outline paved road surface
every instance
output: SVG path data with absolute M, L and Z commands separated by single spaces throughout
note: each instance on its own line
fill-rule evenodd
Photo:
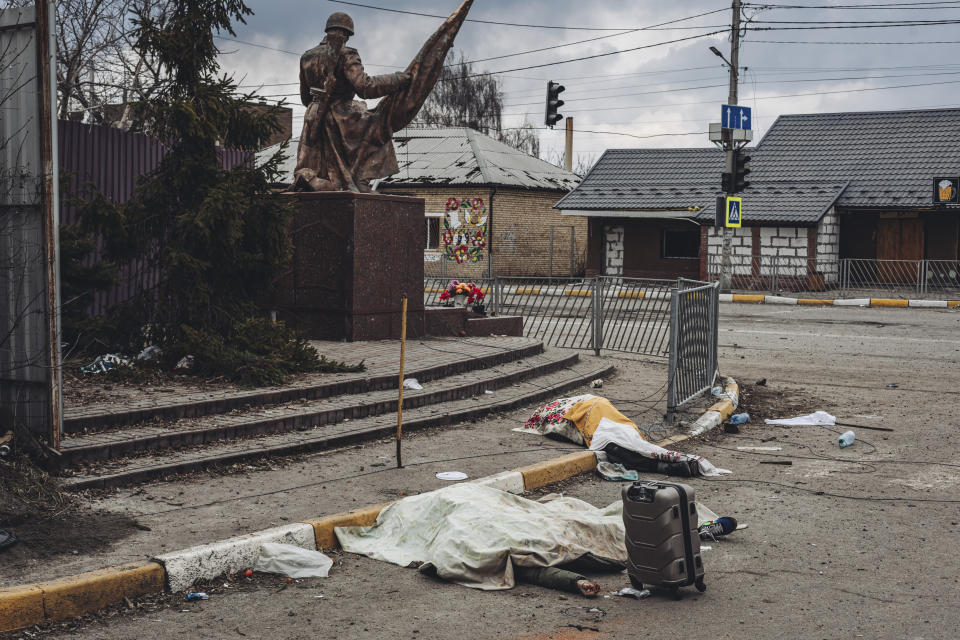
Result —
M 698 498 L 717 512 L 734 515 L 750 526 L 704 551 L 708 591 L 698 596 L 692 589 L 680 603 L 660 596 L 637 602 L 613 597 L 588 600 L 526 586 L 505 592 L 481 592 L 428 579 L 411 570 L 341 553 L 329 579 L 281 585 L 275 582 L 236 584 L 200 604 L 179 604 L 148 614 L 129 614 L 91 624 L 72 637 L 87 638 L 367 638 L 739 638 L 951 638 L 960 626 L 956 551 L 960 546 L 958 395 L 960 391 L 960 311 L 722 306 L 721 368 L 741 381 L 752 420 L 739 434 L 715 435 L 689 447 L 735 473 L 720 480 L 695 479 Z M 841 451 L 832 432 L 818 428 L 781 428 L 762 425 L 761 418 L 805 413 L 821 408 L 852 422 L 893 428 L 892 433 L 857 429 L 858 443 Z M 601 505 L 617 499 L 619 486 L 589 476 L 568 482 L 563 491 Z M 605 595 L 626 585 L 625 575 L 599 577 Z M 737 451 L 738 446 L 781 446 L 783 451 L 762 455 Z M 758 464 L 774 455 L 793 462 L 792 466 Z M 748 384 L 765 377 L 767 386 Z

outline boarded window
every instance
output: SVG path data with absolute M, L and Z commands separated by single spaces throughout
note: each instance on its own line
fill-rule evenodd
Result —
M 662 247 L 661 258 L 698 258 L 700 249 L 700 233 L 699 228 L 687 230 L 672 230 L 666 229 L 662 230 Z

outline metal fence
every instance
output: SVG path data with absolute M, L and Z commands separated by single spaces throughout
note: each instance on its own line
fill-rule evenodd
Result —
M 731 288 L 736 291 L 766 293 L 774 295 L 799 294 L 814 298 L 843 297 L 925 297 L 960 298 L 960 263 L 955 260 L 887 260 L 820 257 L 816 258 L 772 256 L 742 256 L 732 255 L 731 260 Z M 707 281 L 719 281 L 721 268 L 720 256 L 710 255 L 707 264 Z
M 676 409 L 712 387 L 718 367 L 717 354 L 718 339 L 719 283 L 705 285 L 683 281 L 671 296 L 670 317 L 671 332 L 670 337 L 667 408 L 668 415 L 672 414 Z
M 520 315 L 524 322 L 524 334 L 556 347 L 593 350 L 598 356 L 602 349 L 658 357 L 670 357 L 670 372 L 667 396 L 671 410 L 687 402 L 712 386 L 713 373 L 716 369 L 717 285 L 683 279 L 675 280 L 639 279 L 601 276 L 594 278 L 521 278 L 499 277 L 474 281 L 484 292 L 486 310 L 497 315 Z M 425 280 L 424 306 L 441 305 L 440 295 L 451 281 L 443 278 L 429 278 Z

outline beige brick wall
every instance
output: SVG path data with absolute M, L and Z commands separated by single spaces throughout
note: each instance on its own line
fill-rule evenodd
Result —
M 574 243 L 574 275 L 583 275 L 586 260 L 588 219 L 583 217 L 565 217 L 552 207 L 565 193 L 557 191 L 532 191 L 517 189 L 498 188 L 493 198 L 492 213 L 492 239 L 494 275 L 507 276 L 548 276 L 550 269 L 550 227 L 554 226 L 553 239 L 553 276 L 570 276 L 570 241 L 572 232 Z M 491 188 L 429 187 L 410 188 L 392 185 L 382 192 L 424 198 L 426 212 L 443 213 L 449 197 L 483 199 L 489 214 L 491 207 Z M 470 264 L 458 264 L 444 261 L 424 263 L 425 276 L 471 279 L 487 276 L 489 253 L 482 262 Z

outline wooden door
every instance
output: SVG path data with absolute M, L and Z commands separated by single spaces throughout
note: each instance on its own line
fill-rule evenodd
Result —
M 923 220 L 917 218 L 908 218 L 904 219 L 878 219 L 877 249 L 878 269 L 878 278 L 879 282 L 900 283 L 911 283 L 917 281 L 920 262 L 923 258 L 924 236 Z

